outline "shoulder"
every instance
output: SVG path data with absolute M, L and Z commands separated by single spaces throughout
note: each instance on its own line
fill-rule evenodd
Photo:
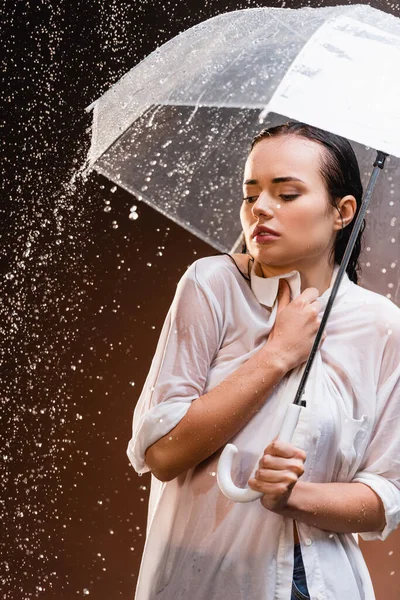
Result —
M 400 319 L 400 308 L 390 299 L 382 294 L 373 291 L 365 288 L 350 281 L 351 285 L 350 289 L 351 291 L 351 300 L 358 304 L 367 305 L 381 314 L 387 314 Z
M 369 319 L 373 319 L 377 332 L 383 336 L 389 335 L 393 335 L 392 339 L 397 341 L 400 348 L 400 309 L 392 300 L 381 294 L 365 288 L 361 286 L 351 283 L 351 292 L 349 300 L 357 306 L 357 310 L 362 310 L 364 309 Z
M 248 279 L 249 255 L 235 254 L 230 255 L 224 254 L 205 257 L 198 259 L 191 264 L 186 271 L 185 276 L 195 279 L 199 285 L 210 287 L 214 289 L 216 285 L 220 285 L 227 281 L 231 281 L 232 277 L 238 280 L 243 280 Z

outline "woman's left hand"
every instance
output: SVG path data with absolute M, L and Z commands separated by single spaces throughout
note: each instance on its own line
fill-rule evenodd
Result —
M 255 478 L 249 480 L 248 484 L 251 489 L 263 493 L 261 500 L 262 505 L 267 509 L 276 512 L 285 507 L 287 503 L 293 488 L 297 482 L 299 477 L 304 473 L 304 463 L 306 459 L 306 455 L 305 451 L 290 444 L 279 440 L 276 437 L 267 447 L 264 451 L 264 455 L 259 462 L 259 468 L 255 474 Z

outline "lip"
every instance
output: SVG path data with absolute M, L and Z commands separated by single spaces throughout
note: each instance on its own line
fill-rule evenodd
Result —
M 260 237 L 261 239 L 264 237 L 273 238 L 280 237 L 280 234 L 279 234 L 272 229 L 266 226 L 261 225 L 257 225 L 254 230 L 251 237 L 255 238 Z M 270 234 L 267 236 L 259 236 L 259 234 L 263 234 L 262 233 Z
M 261 234 L 257 235 L 252 239 L 258 244 L 265 244 L 274 241 L 278 240 L 280 236 L 276 235 L 268 235 L 270 234 L 264 235 L 259 235 Z

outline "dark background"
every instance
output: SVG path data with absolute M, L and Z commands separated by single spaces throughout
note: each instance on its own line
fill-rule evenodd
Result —
M 169 2 L 116 0 L 75 2 L 54 1 L 20 2 L 3 2 L 1 18 L 3 124 L 1 174 L 2 187 L 0 243 L 1 421 L 2 468 L 1 479 L 1 598 L 5 600 L 94 598 L 108 600 L 133 598 L 144 541 L 150 474 L 139 478 L 125 457 L 133 410 L 148 371 L 162 325 L 179 280 L 188 265 L 201 256 L 215 254 L 215 250 L 95 173 L 85 181 L 77 175 L 89 148 L 91 118 L 83 110 L 152 50 L 194 24 L 226 11 L 258 6 L 328 6 L 331 2 L 257 2 L 173 0 Z M 375 583 L 378 600 L 400 599 L 400 574 L 394 565 L 399 564 L 400 538 L 397 531 L 385 542 L 361 543 Z M 373 6 L 400 16 L 399 6 L 384 0 L 369 3 Z M 139 219 L 129 220 L 129 209 L 135 203 Z

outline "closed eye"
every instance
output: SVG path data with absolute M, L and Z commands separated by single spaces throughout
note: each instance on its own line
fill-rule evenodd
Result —
M 300 196 L 300 194 L 295 194 L 289 195 L 281 194 L 280 196 L 283 200 L 288 201 L 293 200 Z M 258 196 L 247 196 L 249 197 L 244 197 L 243 200 L 244 201 L 247 203 L 249 203 L 257 200 Z
M 299 196 L 300 194 L 287 195 L 281 194 L 280 197 L 285 200 L 289 200 L 287 201 L 293 200 Z

